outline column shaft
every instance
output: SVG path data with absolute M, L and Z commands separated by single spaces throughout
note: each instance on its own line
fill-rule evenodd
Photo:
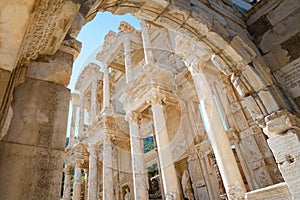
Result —
M 73 101 L 72 103 L 72 108 L 71 123 L 70 135 L 69 140 L 69 146 L 72 146 L 74 142 L 75 131 L 76 121 L 76 111 L 77 107 L 75 103 Z
M 80 139 L 82 138 L 84 133 L 83 134 L 84 130 L 84 115 L 85 101 L 85 97 L 83 92 L 80 96 L 80 108 L 79 119 L 78 134 L 78 138 Z
M 71 187 L 70 188 L 71 184 L 71 172 L 70 168 L 65 168 L 64 171 L 65 178 L 64 179 L 64 187 L 63 196 L 63 200 L 69 200 L 71 199 L 71 195 L 70 191 Z
M 97 79 L 93 79 L 92 83 L 91 94 L 91 106 L 90 111 L 91 109 L 90 121 L 92 121 L 96 118 L 97 112 L 97 89 L 98 84 Z
M 197 74 L 193 75 L 198 97 L 200 101 L 201 113 L 205 128 L 212 145 L 213 150 L 215 154 L 216 160 L 223 180 L 224 186 L 229 199 L 239 199 L 244 197 L 246 190 L 236 161 L 228 138 L 223 126 L 222 121 L 220 116 L 216 105 L 213 99 L 210 89 L 208 81 L 205 76 L 205 74 Z
M 103 92 L 103 110 L 109 110 L 110 108 L 110 94 L 109 77 L 109 68 L 107 67 L 104 71 Z
M 142 20 L 140 20 L 142 35 L 143 45 L 144 47 L 145 61 L 146 64 L 150 63 L 154 63 L 154 56 L 151 47 L 151 41 L 149 32 L 146 21 Z
M 140 136 L 140 132 L 138 122 L 138 117 L 134 116 L 135 119 L 133 119 L 129 120 L 130 136 L 131 149 L 132 165 L 133 176 L 134 194 L 135 199 L 143 200 L 147 200 L 148 198 L 147 183 L 146 175 L 147 175 L 144 165 L 144 151 L 143 146 L 142 139 Z
M 75 165 L 74 184 L 73 182 L 73 200 L 80 200 L 81 192 L 81 181 L 82 183 L 81 179 L 82 173 L 81 163 L 78 163 L 82 161 L 78 161 Z
M 131 50 L 130 39 L 129 35 L 128 34 L 128 33 L 126 33 L 124 44 L 124 50 L 125 64 L 126 76 L 126 80 L 127 84 L 129 82 L 130 72 L 132 68 Z
M 166 121 L 164 113 L 164 109 L 163 106 L 157 103 L 152 103 L 153 122 L 154 122 L 155 135 L 157 143 L 157 147 L 159 156 L 159 160 L 161 169 L 163 184 L 164 192 L 167 200 L 168 199 L 179 199 L 180 197 L 179 189 L 179 185 L 176 173 L 175 165 L 174 165 L 172 157 L 172 153 L 169 144 L 169 138 L 167 130 Z
M 114 193 L 113 174 L 113 156 L 112 152 L 113 150 L 111 142 L 110 140 L 106 138 L 103 142 L 103 200 L 114 200 Z
M 89 146 L 89 154 L 90 152 L 89 159 L 89 171 L 88 188 L 88 200 L 97 200 L 97 198 L 98 178 L 97 173 L 98 175 L 97 166 L 97 152 L 94 146 Z

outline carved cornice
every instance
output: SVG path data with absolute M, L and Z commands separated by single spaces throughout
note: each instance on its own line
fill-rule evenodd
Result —
M 57 22 L 58 15 L 56 15 L 62 11 L 63 0 L 51 1 L 53 0 L 38 0 L 35 5 L 30 24 L 29 28 L 28 28 L 24 39 L 24 43 L 21 51 L 19 56 L 22 58 L 24 62 L 28 62 L 31 59 L 36 59 L 39 53 L 45 50 L 47 42 L 47 40 L 54 30 Z
M 121 32 L 133 32 L 137 30 L 133 27 L 133 26 L 128 23 L 124 21 L 121 21 L 120 26 L 119 24 L 118 30 Z
M 97 79 L 97 80 L 102 78 L 102 74 L 100 71 L 100 66 L 97 65 L 93 63 L 90 63 L 85 67 L 79 76 L 76 83 L 75 88 L 77 90 L 81 91 L 81 92 L 86 90 L 86 89 L 93 79 Z

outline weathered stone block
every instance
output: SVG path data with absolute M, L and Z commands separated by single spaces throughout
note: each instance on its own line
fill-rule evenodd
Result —
M 266 85 L 255 68 L 253 66 L 247 65 L 246 65 L 243 71 L 243 74 L 248 81 L 251 85 L 252 88 L 256 91 L 258 91 L 264 88 Z
M 279 45 L 274 48 L 274 49 L 264 56 L 263 57 L 266 62 L 270 68 L 273 72 L 279 69 L 289 63 L 290 59 L 289 52 L 286 50 L 282 49 L 280 45 Z
M 245 104 L 249 111 L 253 119 L 256 120 L 262 119 L 264 116 L 264 115 L 261 109 L 257 103 L 254 97 L 250 95 L 244 98 Z
M 280 44 L 293 36 L 299 31 L 300 27 L 300 22 L 299 20 L 300 16 L 300 12 L 299 12 L 295 11 L 294 13 L 286 18 L 270 30 L 265 33 L 262 37 L 259 47 L 261 48 L 264 53 L 268 52 L 274 48 L 275 46 Z M 300 8 L 296 10 L 300 11 Z
M 190 14 L 187 10 L 181 9 L 173 5 L 169 5 L 164 11 L 156 20 L 156 22 L 163 25 L 164 26 L 173 30 L 176 30 L 180 28 L 183 23 L 185 23 L 188 18 Z
M 59 149 L 63 150 L 65 146 L 65 137 L 66 133 L 69 103 L 69 90 L 63 86 L 56 85 L 48 82 L 27 78 L 25 82 L 17 87 L 16 88 L 14 94 L 14 100 L 12 104 L 14 115 L 9 129 L 7 134 L 3 139 L 3 141 L 35 146 Z
M 64 151 L 28 145 L 19 144 L 1 141 L 0 144 L 0 151 L 1 155 L 0 160 L 0 184 L 1 182 L 0 193 L 1 199 L 23 199 L 40 200 L 42 199 L 47 200 L 60 199 L 61 190 L 62 174 L 64 159 Z
M 248 64 L 249 63 L 256 57 L 256 53 L 255 52 L 240 36 L 237 35 L 233 37 L 230 44 L 233 49 L 241 56 L 244 62 Z
M 270 21 L 273 26 L 275 25 L 288 16 L 300 7 L 300 5 L 299 0 L 284 0 L 273 10 L 267 15 L 268 20 Z
M 286 183 L 281 183 L 276 185 L 275 185 L 260 189 L 256 190 L 246 193 L 246 200 L 283 200 L 281 199 L 287 200 L 291 200 L 293 199 L 288 186 Z
M 300 196 L 300 180 L 297 176 L 296 174 L 298 174 L 300 170 L 300 164 L 299 160 L 300 156 L 300 142 L 299 140 L 300 132 L 292 129 L 283 134 L 273 138 L 269 138 L 268 142 L 272 150 L 277 163 L 279 164 L 279 168 L 292 193 L 294 199 L 298 199 Z
M 59 51 L 52 56 L 41 56 L 36 60 L 31 62 L 28 68 L 26 75 L 31 78 L 47 81 L 66 86 L 69 84 L 70 76 L 71 78 L 73 60 L 73 56 L 64 52 L 60 51 Z
M 268 135 L 269 138 L 271 138 L 286 132 L 287 130 L 292 129 L 298 129 L 299 131 L 300 124 L 300 120 L 297 116 L 292 114 L 285 110 L 281 110 L 279 111 L 274 113 L 270 115 L 265 118 L 265 123 L 263 129 L 265 134 Z

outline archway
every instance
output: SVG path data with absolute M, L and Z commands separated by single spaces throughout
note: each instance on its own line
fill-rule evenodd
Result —
M 192 42 L 202 49 L 210 49 L 210 55 L 214 55 L 213 57 L 199 56 L 199 60 L 206 62 L 211 59 L 216 66 L 225 74 L 232 77 L 233 84 L 241 96 L 245 99 L 246 105 L 251 112 L 253 119 L 259 122 L 267 135 L 275 140 L 278 134 L 285 132 L 293 128 L 293 125 L 283 125 L 279 130 L 272 127 L 275 122 L 283 118 L 295 118 L 287 110 L 293 111 L 294 109 L 292 104 L 288 99 L 283 97 L 264 64 L 258 51 L 251 41 L 243 27 L 244 23 L 238 16 L 225 10 L 220 11 L 218 7 L 218 3 L 202 3 L 197 1 L 193 3 L 172 1 L 173 2 L 161 1 L 140 1 L 136 2 L 128 1 L 102 1 L 84 3 L 80 10 L 85 14 L 77 17 L 79 23 L 86 16 L 87 21 L 92 19 L 95 13 L 99 11 L 109 11 L 115 14 L 131 13 L 139 18 L 147 20 L 187 35 Z M 28 61 L 35 58 L 40 54 L 37 61 L 53 59 L 42 54 L 54 54 L 59 47 L 63 37 L 61 36 L 59 41 L 52 40 L 55 38 L 56 30 L 62 30 L 58 26 L 64 24 L 59 20 L 56 24 L 54 18 L 50 18 L 50 24 L 41 22 L 42 26 L 37 30 L 33 27 L 28 28 L 27 35 L 23 41 L 24 49 L 19 54 L 13 67 L 15 69 L 11 77 L 6 91 L 5 102 L 1 104 L 1 110 L 5 117 L 1 117 L 1 126 L 8 125 L 12 116 L 9 111 L 9 107 L 13 89 L 18 83 L 18 78 L 22 77 L 23 66 L 29 66 Z M 62 49 L 55 56 L 65 54 L 75 54 L 74 49 L 77 44 L 75 40 L 68 37 L 80 29 L 80 25 L 76 28 L 76 23 L 71 28 L 69 34 L 64 40 Z M 73 11 L 79 9 L 80 5 L 69 1 L 67 4 L 59 5 L 58 9 L 49 9 L 52 8 L 57 8 L 55 3 L 49 5 L 47 12 L 59 12 L 63 8 L 67 14 L 59 17 L 70 17 L 69 22 L 77 13 Z M 54 73 L 46 72 L 47 76 L 40 76 L 40 79 L 56 83 L 59 85 L 64 85 L 64 80 L 61 80 L 54 76 L 49 77 L 48 75 Z M 192 65 L 196 61 L 192 53 L 187 53 L 186 55 L 182 52 L 184 59 Z M 34 33 L 39 32 L 47 29 L 46 34 L 41 34 L 44 42 L 35 42 L 40 39 Z M 33 74 L 27 71 L 27 76 L 36 77 L 38 69 L 35 69 Z M 33 16 L 42 13 L 42 9 L 35 9 Z M 17 123 L 18 119 L 14 122 L 16 111 L 11 123 Z M 42 7 L 42 3 L 35 5 L 37 8 Z M 43 118 L 39 118 L 43 121 L 38 121 L 37 124 L 44 123 Z M 72 60 L 72 56 L 65 56 L 69 57 L 68 63 Z M 279 149 L 274 147 L 274 155 Z M 94 5 L 89 10 L 89 3 Z M 67 8 L 71 5 L 73 6 L 73 10 Z M 21 96 L 15 95 L 17 101 Z M 46 28 L 49 24 L 53 29 Z M 293 137 L 293 132 L 290 132 L 290 136 Z M 62 27 L 63 33 L 67 31 Z M 289 179 L 287 177 L 286 182 L 288 183 Z M 194 69 L 197 73 L 198 68 Z M 16 89 L 15 94 L 19 93 Z M 49 131 L 49 127 L 45 129 Z

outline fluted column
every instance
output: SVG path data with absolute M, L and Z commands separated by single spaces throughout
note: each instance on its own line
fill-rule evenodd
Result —
M 78 134 L 78 138 L 81 139 L 83 138 L 84 126 L 84 115 L 85 101 L 85 97 L 84 93 L 81 93 L 80 98 L 80 103 L 79 108 L 80 106 L 79 119 Z
M 82 165 L 84 161 L 80 159 L 79 159 L 75 161 L 75 172 L 74 176 L 73 193 L 73 200 L 80 200 L 81 192 L 81 183 L 82 169 Z
M 105 139 L 103 141 L 103 200 L 114 200 L 114 193 L 113 174 L 113 149 L 111 140 L 110 135 L 106 135 Z
M 209 81 L 204 73 L 192 73 L 198 97 L 200 101 L 201 113 L 202 118 L 205 126 L 206 131 L 211 142 L 213 150 L 215 154 L 216 159 L 223 181 L 225 189 L 229 199 L 240 199 L 244 197 L 246 190 L 236 161 L 227 135 L 224 129 L 221 118 L 219 114 L 218 109 L 214 101 L 211 93 L 211 89 L 209 85 Z
M 145 62 L 146 64 L 150 63 L 154 63 L 154 56 L 151 48 L 151 41 L 149 32 L 146 21 L 142 20 L 140 20 L 142 36 L 143 44 L 144 48 Z
M 70 192 L 71 186 L 71 168 L 69 167 L 65 167 L 64 170 L 64 177 L 65 175 L 64 182 L 63 198 L 63 200 L 70 200 L 71 198 L 71 192 L 70 194 L 71 190 Z
M 132 68 L 131 50 L 131 49 L 129 33 L 126 33 L 124 41 L 124 51 L 125 63 L 126 77 L 126 81 L 128 84 L 129 80 L 129 75 Z
M 92 81 L 91 94 L 91 109 L 90 107 L 91 113 L 90 117 L 91 119 L 89 120 L 93 121 L 96 117 L 97 113 L 97 95 L 98 81 L 95 77 Z
M 110 93 L 109 76 L 109 67 L 108 67 L 104 70 L 103 83 L 103 108 L 102 113 L 103 111 L 107 111 L 111 110 L 110 101 Z
M 139 121 L 140 119 L 139 114 L 134 112 L 132 112 L 127 115 L 129 123 L 130 133 L 131 154 L 132 160 L 133 183 L 134 187 L 134 198 L 136 199 L 143 200 L 147 200 L 148 198 L 147 181 L 146 176 L 147 174 L 144 165 L 144 151 L 143 146 L 142 139 L 140 135 Z
M 74 141 L 75 132 L 76 120 L 76 112 L 77 106 L 73 101 L 72 104 L 72 108 L 71 123 L 70 135 L 69 140 L 69 145 L 68 145 L 69 147 L 73 145 Z
M 165 112 L 164 108 L 162 104 L 165 96 L 158 94 L 153 94 L 148 102 L 150 102 L 153 115 L 153 120 L 157 145 L 162 176 L 164 193 L 167 200 L 180 199 L 180 192 L 178 180 L 177 178 L 175 166 L 173 161 L 172 154 L 169 144 L 169 137 L 167 129 L 166 121 Z
M 97 195 L 98 191 L 97 190 L 98 186 L 97 181 L 98 183 L 98 178 L 97 173 L 98 175 L 97 168 L 97 147 L 94 145 L 89 145 L 88 150 L 90 154 L 89 157 L 89 171 L 88 188 L 88 200 L 97 200 Z

